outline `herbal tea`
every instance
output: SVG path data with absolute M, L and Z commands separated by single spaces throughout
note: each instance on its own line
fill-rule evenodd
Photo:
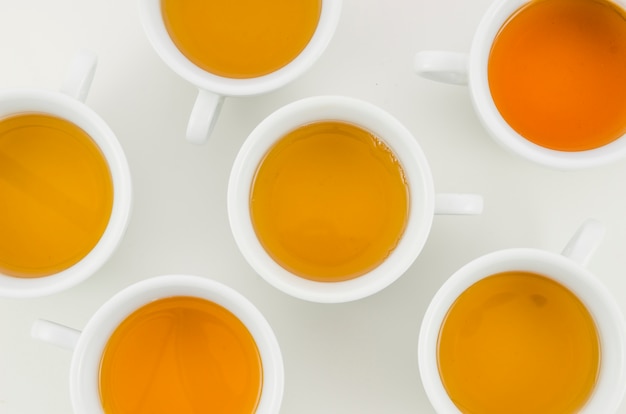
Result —
M 141 307 L 125 319 L 117 328 L 108 341 L 101 360 L 100 371 L 100 395 L 103 408 L 106 414 L 200 413 L 253 414 L 259 401 L 262 385 L 262 362 L 254 339 L 243 323 L 228 310 L 212 302 L 197 297 L 177 296 L 157 300 Z
M 472 285 L 460 295 L 448 311 L 439 333 L 438 348 L 439 372 L 446 391 L 461 412 L 487 414 L 563 414 L 576 413 L 584 405 L 594 388 L 600 364 L 599 338 L 593 318 L 582 302 L 565 287 L 547 277 L 525 272 L 507 272 L 490 276 Z
M 512 128 L 529 141 L 546 148 L 563 151 L 578 151 L 594 149 L 612 142 L 626 132 L 626 15 L 618 6 L 606 0 L 534 0 L 527 3 L 508 19 L 496 36 L 489 56 L 488 71 L 489 85 L 494 102 L 501 115 Z
M 296 275 L 313 280 L 329 282 L 347 280 L 360 276 L 381 264 L 395 248 L 403 234 L 407 221 L 409 206 L 409 192 L 403 169 L 390 148 L 381 140 L 368 131 L 354 125 L 338 121 L 321 121 L 302 126 L 282 137 L 269 151 L 258 167 L 250 193 L 250 214 L 257 237 L 269 255 L 279 264 Z
M 113 204 L 113 184 L 107 162 L 99 148 L 87 133 L 69 121 L 43 113 L 24 113 L 0 119 L 0 193 L 3 201 L 0 205 L 0 272 L 7 275 L 26 278 L 41 277 L 56 273 L 74 265 L 89 253 L 99 241 L 108 224 Z
M 216 75 L 231 78 L 251 78 L 266 75 L 279 69 L 291 62 L 302 52 L 312 38 L 318 23 L 321 11 L 321 0 L 271 0 L 267 1 L 249 0 L 162 0 L 162 16 L 168 32 L 173 42 L 184 55 L 197 66 Z

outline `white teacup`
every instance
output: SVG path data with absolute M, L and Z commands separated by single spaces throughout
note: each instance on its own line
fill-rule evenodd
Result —
M 469 53 L 463 53 L 443 51 L 421 51 L 416 54 L 414 61 L 414 68 L 418 74 L 425 78 L 451 84 L 468 85 L 474 109 L 483 125 L 495 141 L 511 152 L 535 163 L 556 169 L 567 170 L 591 167 L 613 162 L 626 156 L 626 137 L 622 136 L 609 144 L 593 149 L 581 151 L 560 151 L 539 146 L 520 135 L 507 123 L 498 110 L 491 95 L 488 80 L 488 62 L 492 44 L 499 30 L 508 18 L 530 0 L 495 0 L 485 13 L 475 33 Z M 625 3 L 620 0 L 612 1 L 619 7 L 624 8 Z
M 296 79 L 314 64 L 329 44 L 339 20 L 341 8 L 341 0 L 323 0 L 319 21 L 313 37 L 301 53 L 287 65 L 269 74 L 255 78 L 237 79 L 218 76 L 198 67 L 182 54 L 171 39 L 163 22 L 160 0 L 140 0 L 140 15 L 146 35 L 157 53 L 168 66 L 181 77 L 198 87 L 199 92 L 190 116 L 186 133 L 189 142 L 202 143 L 207 140 L 215 124 L 225 97 L 244 97 L 266 93 L 279 88 Z
M 247 328 L 256 342 L 262 362 L 263 376 L 260 398 L 255 414 L 277 414 L 281 405 L 284 386 L 284 373 L 283 362 L 279 345 L 271 327 L 257 308 L 246 298 L 234 290 L 218 282 L 196 276 L 180 275 L 166 275 L 143 280 L 122 290 L 102 305 L 90 319 L 82 332 L 45 320 L 36 320 L 32 327 L 31 334 L 35 338 L 73 351 L 70 373 L 70 394 L 74 411 L 78 414 L 90 414 L 103 413 L 99 392 L 99 369 L 101 358 L 110 336 L 121 322 L 135 310 L 155 300 L 175 296 L 189 296 L 208 300 L 225 308 L 235 315 Z
M 446 392 L 438 368 L 438 342 L 440 329 L 450 307 L 465 290 L 475 283 L 491 275 L 511 271 L 528 272 L 548 277 L 564 286 L 577 296 L 586 307 L 595 322 L 600 342 L 600 363 L 599 372 L 595 386 L 581 413 L 595 414 L 600 413 L 607 414 L 616 413 L 626 389 L 626 328 L 620 308 L 608 290 L 585 266 L 604 234 L 604 227 L 596 220 L 587 220 L 571 239 L 561 254 L 557 254 L 537 249 L 523 248 L 500 250 L 478 258 L 462 267 L 445 282 L 433 298 L 424 316 L 419 336 L 418 360 L 421 378 L 428 397 L 438 414 L 456 414 L 461 413 Z
M 81 51 L 75 58 L 68 71 L 60 92 L 55 92 L 36 89 L 8 89 L 0 91 L 0 118 L 22 113 L 34 112 L 52 115 L 65 119 L 81 128 L 93 139 L 106 159 L 111 174 L 113 185 L 113 206 L 108 224 L 98 243 L 85 257 L 73 266 L 52 275 L 35 278 L 21 278 L 0 274 L 0 296 L 9 297 L 32 297 L 48 295 L 67 289 L 83 281 L 94 273 L 110 258 L 124 235 L 129 219 L 131 207 L 131 179 L 126 157 L 114 133 L 101 117 L 84 104 L 95 71 L 97 59 L 95 55 L 88 51 Z
M 304 99 L 291 103 L 271 114 L 254 129 L 243 145 L 233 165 L 228 187 L 228 213 L 231 227 L 236 243 L 247 261 L 266 281 L 289 295 L 314 302 L 346 302 L 366 297 L 380 291 L 400 277 L 417 258 L 429 236 L 434 214 L 481 214 L 483 205 L 482 197 L 474 194 L 435 194 L 429 164 L 419 145 L 410 131 L 391 115 L 370 103 L 350 98 L 334 96 L 323 96 Z M 397 246 L 382 264 L 365 274 L 347 281 L 321 282 L 302 278 L 280 266 L 264 249 L 256 235 L 250 215 L 250 192 L 257 167 L 273 144 L 287 133 L 305 124 L 327 120 L 342 121 L 356 125 L 374 134 L 389 147 L 398 159 L 404 170 L 408 184 L 410 203 L 407 223 L 404 233 Z

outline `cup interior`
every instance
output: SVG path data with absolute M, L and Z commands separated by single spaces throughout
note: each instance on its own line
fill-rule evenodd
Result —
M 154 300 L 175 296 L 193 296 L 211 301 L 227 309 L 240 319 L 252 335 L 258 347 L 263 367 L 263 382 L 260 400 L 256 410 L 257 414 L 277 413 L 282 400 L 284 381 L 283 364 L 279 345 L 269 324 L 256 307 L 238 292 L 220 283 L 196 276 L 180 275 L 166 275 L 144 280 L 128 287 L 112 297 L 94 314 L 81 334 L 73 355 L 70 373 L 70 389 L 73 406 L 77 412 L 102 413 L 99 394 L 99 367 L 101 358 L 109 338 L 119 324 L 136 309 Z
M 501 145 L 506 149 L 532 162 L 552 168 L 566 170 L 593 167 L 615 161 L 626 156 L 626 136 L 622 136 L 616 140 L 604 146 L 589 150 L 581 151 L 559 151 L 540 146 L 526 139 L 509 126 L 498 110 L 491 95 L 488 79 L 488 62 L 492 44 L 498 32 L 507 19 L 530 0 L 501 0 L 493 3 L 483 17 L 474 36 L 469 59 L 468 84 L 474 107 L 483 125 L 497 143 Z M 623 0 L 613 0 L 615 4 L 622 8 L 626 6 Z
M 323 0 L 321 13 L 317 28 L 312 38 L 306 47 L 297 57 L 284 67 L 272 73 L 260 77 L 245 79 L 236 79 L 218 76 L 203 70 L 194 64 L 182 54 L 170 38 L 162 18 L 160 0 L 140 0 L 140 15 L 145 32 L 154 49 L 167 65 L 180 76 L 200 88 L 225 96 L 246 96 L 264 93 L 278 88 L 290 82 L 307 70 L 319 57 L 326 48 L 332 37 L 338 22 L 341 8 L 341 0 Z
M 18 278 L 0 274 L 0 296 L 19 297 L 43 296 L 69 288 L 89 277 L 103 265 L 117 247 L 126 229 L 130 213 L 131 203 L 131 185 L 129 168 L 123 151 L 114 133 L 104 121 L 86 105 L 61 93 L 36 90 L 20 90 L 4 90 L 0 95 L 0 118 L 26 112 L 39 112 L 57 116 L 66 119 L 83 129 L 95 142 L 103 153 L 108 165 L 113 180 L 113 205 L 109 222 L 97 245 L 80 261 L 71 267 L 53 275 L 37 278 Z
M 567 288 L 577 296 L 587 308 L 595 323 L 600 341 L 600 366 L 598 378 L 590 398 L 580 413 L 614 413 L 621 401 L 626 384 L 626 366 L 624 346 L 626 342 L 624 321 L 619 307 L 606 288 L 589 271 L 566 257 L 537 249 L 510 249 L 496 252 L 481 257 L 469 263 L 460 269 L 445 282 L 433 298 L 425 314 L 420 331 L 418 354 L 422 383 L 431 402 L 437 411 L 443 413 L 460 413 L 446 392 L 439 374 L 437 358 L 438 339 L 440 330 L 449 309 L 457 298 L 469 287 L 483 278 L 499 273 L 510 271 L 525 271 L 549 277 Z
M 372 294 L 382 289 L 401 276 L 417 257 L 425 242 L 431 227 L 434 207 L 434 193 L 430 170 L 423 152 L 410 132 L 388 113 L 368 103 L 354 99 L 341 97 L 314 97 L 295 102 L 280 109 L 261 122 L 249 136 L 243 145 L 233 165 L 228 187 L 228 211 L 231 228 L 236 242 L 247 261 L 266 281 L 288 294 L 307 300 L 318 302 L 343 302 L 358 299 Z M 273 261 L 257 239 L 250 216 L 250 193 L 256 170 L 263 157 L 276 141 L 289 132 L 305 124 L 328 120 L 341 121 L 351 123 L 371 132 L 387 144 L 397 157 L 403 167 L 407 178 L 410 196 L 408 222 L 401 240 L 387 260 L 367 274 L 350 280 L 338 282 L 318 282 L 302 278 L 288 271 Z

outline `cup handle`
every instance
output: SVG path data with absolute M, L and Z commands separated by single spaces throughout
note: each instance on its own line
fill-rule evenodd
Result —
M 570 240 L 563 250 L 561 254 L 578 263 L 584 267 L 588 262 L 603 238 L 605 233 L 605 226 L 600 222 L 593 219 L 587 219 L 580 227 Z
M 71 351 L 75 349 L 77 343 L 80 336 L 81 332 L 72 328 L 46 320 L 38 319 L 33 324 L 31 328 L 31 337 L 38 340 L 52 344 Z
M 186 136 L 188 141 L 197 144 L 201 144 L 207 141 L 213 129 L 218 117 L 224 100 L 223 96 L 204 90 L 200 89 L 190 116 L 187 128 Z
M 437 51 L 419 51 L 414 58 L 414 69 L 418 75 L 428 79 L 444 83 L 459 85 L 467 85 L 468 81 L 468 54 L 459 52 Z
M 68 72 L 67 72 L 61 88 L 61 92 L 83 102 L 85 101 L 92 82 L 97 64 L 97 55 L 93 52 L 89 50 L 80 50 L 70 64 Z
M 483 199 L 481 195 L 473 194 L 447 193 L 435 194 L 435 214 L 440 215 L 474 215 L 481 214 L 483 210 Z

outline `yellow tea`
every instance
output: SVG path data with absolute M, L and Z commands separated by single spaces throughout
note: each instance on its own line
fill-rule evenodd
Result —
M 101 403 L 106 414 L 195 414 L 200 413 L 253 414 L 260 398 L 262 383 L 262 365 L 259 353 L 254 339 L 243 323 L 233 314 L 222 306 L 200 298 L 183 296 L 177 296 L 157 300 L 141 307 L 125 319 L 116 329 L 108 341 L 101 360 L 99 381 Z
M 564 286 L 544 276 L 523 272 L 507 272 L 490 276 L 472 285 L 458 297 L 447 313 L 439 334 L 438 351 L 439 372 L 446 391 L 463 414 L 566 414 L 577 413 L 587 400 L 594 389 L 600 362 L 599 338 L 593 318 L 582 302 Z
M 579 151 L 597 148 L 612 142 L 626 132 L 626 16 L 620 8 L 608 0 L 533 0 L 524 5 L 503 25 L 494 41 L 488 62 L 488 76 L 491 93 L 497 108 L 508 124 L 526 139 L 543 147 L 564 151 Z
M 197 66 L 216 75 L 231 78 L 252 78 L 272 73 L 294 60 L 304 49 L 312 38 L 318 23 L 321 11 L 321 0 L 210 0 L 161 0 L 163 19 L 170 37 L 181 52 Z
M 67 120 L 41 113 L 24 113 L 0 119 L 0 225 L 0 272 L 11 276 L 27 278 L 47 276 L 71 267 L 88 254 L 99 241 L 108 224 L 113 204 L 113 184 L 107 162 L 96 143 L 80 128 Z
M 395 248 L 403 234 L 406 225 L 409 208 L 409 193 L 403 168 L 389 147 L 372 133 L 354 125 L 338 121 L 321 121 L 301 126 L 282 137 L 268 152 L 258 167 L 250 194 L 250 213 L 255 231 L 261 243 L 271 257 L 284 268 L 304 278 L 329 282 L 347 280 L 360 276 L 381 264 Z

